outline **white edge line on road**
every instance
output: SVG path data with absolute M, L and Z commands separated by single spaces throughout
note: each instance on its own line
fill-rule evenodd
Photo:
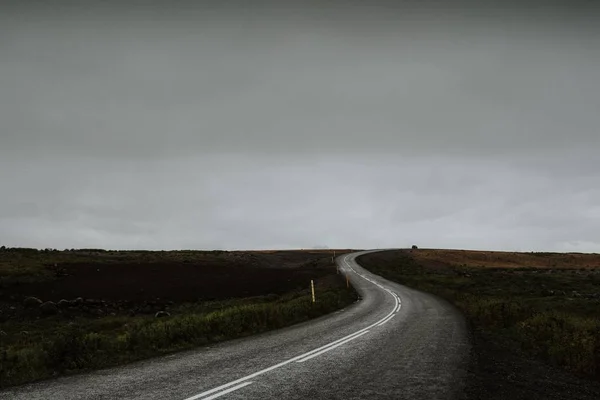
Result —
M 399 298 L 398 301 L 399 299 L 399 302 L 394 312 L 396 313 L 400 311 L 401 306 L 401 302 Z
M 247 386 L 253 383 L 252 381 L 248 381 L 243 383 L 213 395 L 205 398 L 202 400 L 210 400 L 215 399 L 224 395 L 232 392 Z
M 381 326 L 383 325 L 392 319 L 395 315 L 395 314 L 388 317 L 388 318 L 378 324 L 377 326 Z
M 351 341 L 356 339 L 361 336 L 369 332 L 368 330 L 367 330 L 351 338 L 341 342 L 333 346 L 331 346 L 321 351 L 308 356 L 295 362 L 302 363 L 313 358 L 318 356 L 324 353 L 332 350 Z
M 204 397 L 223 390 L 237 384 L 248 381 L 248 380 L 273 370 L 284 366 L 290 363 L 306 358 L 309 356 L 322 351 L 338 344 L 348 339 L 360 336 L 370 329 L 378 325 L 383 322 L 395 313 L 400 307 L 400 299 L 393 292 L 361 274 L 359 274 L 348 264 L 347 255 L 343 260 L 349 270 L 355 273 L 355 274 L 379 287 L 394 297 L 395 303 L 393 310 L 384 317 L 376 322 L 362 329 L 342 338 L 310 351 L 277 364 L 254 373 L 230 382 L 209 390 L 185 399 L 183 400 L 195 400 L 203 398 L 202 400 L 208 400 L 216 397 Z M 234 388 L 240 388 L 248 385 L 239 385 Z M 230 392 L 224 392 L 220 395 Z

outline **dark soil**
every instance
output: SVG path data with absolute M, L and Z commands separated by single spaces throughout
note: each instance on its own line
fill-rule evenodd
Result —
M 214 266 L 197 263 L 184 264 L 172 262 L 168 263 L 134 264 L 129 263 L 119 264 L 74 264 L 65 266 L 66 276 L 50 282 L 35 282 L 8 289 L 7 294 L 17 294 L 55 301 L 79 297 L 110 300 L 141 301 L 160 298 L 178 302 L 182 301 L 211 300 L 262 295 L 271 293 L 280 294 L 302 287 L 308 287 L 309 281 L 331 271 L 315 268 L 264 268 L 236 266 Z
M 48 267 L 56 271 L 55 277 L 41 281 L 7 285 L 0 296 L 5 299 L 19 300 L 31 295 L 46 301 L 56 301 L 80 297 L 113 301 L 146 301 L 160 299 L 178 302 L 204 300 L 215 300 L 271 294 L 280 294 L 308 286 L 311 279 L 315 279 L 331 273 L 332 265 L 330 255 L 323 252 L 295 251 L 274 252 L 220 252 L 216 254 L 200 254 L 195 257 L 171 257 L 166 253 L 150 253 L 153 258 L 132 254 L 128 257 L 110 257 L 105 255 L 86 262 L 63 262 L 57 268 L 53 265 Z
M 236 252 L 214 251 L 135 252 L 83 251 L 39 253 L 25 256 L 17 251 L 3 253 L 3 261 L 28 267 L 27 271 L 34 271 L 29 276 L 5 277 L 0 287 L 0 322 L 7 319 L 37 317 L 41 310 L 26 308 L 23 302 L 26 297 L 32 297 L 57 303 L 61 300 L 68 300 L 67 307 L 59 307 L 63 315 L 74 315 L 147 314 L 181 303 L 213 301 L 269 295 L 279 295 L 310 287 L 310 280 L 314 280 L 320 285 L 327 285 L 328 277 L 335 273 L 330 251 L 270 251 Z M 73 300 L 81 297 L 84 301 L 75 306 Z

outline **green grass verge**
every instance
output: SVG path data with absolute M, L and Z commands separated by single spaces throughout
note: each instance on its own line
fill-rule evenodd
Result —
M 282 296 L 267 296 L 249 299 L 182 305 L 174 311 L 173 316 L 163 318 L 114 316 L 97 319 L 81 318 L 66 322 L 58 316 L 38 321 L 15 323 L 6 326 L 6 335 L 0 338 L 0 388 L 60 375 L 107 367 L 229 339 L 238 338 L 287 326 L 326 314 L 352 303 L 358 298 L 352 289 L 340 288 L 330 288 L 318 293 L 318 302 L 313 304 L 310 296 L 303 292 L 292 293 Z
M 600 274 L 594 271 L 566 269 L 487 269 L 462 266 L 455 266 L 444 268 L 431 268 L 420 264 L 413 259 L 408 252 L 395 251 L 383 253 L 373 253 L 360 257 L 358 262 L 371 272 L 413 288 L 438 295 L 448 300 L 464 312 L 474 328 L 484 331 L 498 341 L 575 373 L 595 379 L 600 379 L 600 295 Z

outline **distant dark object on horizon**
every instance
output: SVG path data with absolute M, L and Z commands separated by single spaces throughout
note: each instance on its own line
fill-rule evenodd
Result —
M 413 249 L 417 249 L 419 248 L 415 245 L 412 245 L 412 249 L 415 250 Z

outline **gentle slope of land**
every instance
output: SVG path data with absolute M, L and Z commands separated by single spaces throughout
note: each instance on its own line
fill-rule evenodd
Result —
M 471 379 L 471 398 L 510 399 L 552 398 L 591 399 L 600 397 L 600 321 L 600 255 L 592 254 L 481 252 L 477 251 L 419 249 L 391 251 L 367 254 L 358 260 L 365 268 L 388 279 L 446 298 L 464 312 L 473 327 L 474 337 L 474 349 Z
M 289 325 L 325 314 L 355 301 L 356 296 L 337 273 L 332 261 L 332 251 L 283 251 L 261 252 L 187 251 L 162 252 L 85 250 L 67 251 L 39 251 L 31 249 L 1 249 L 0 257 L 0 387 L 18 384 L 38 379 L 119 364 L 217 341 L 245 336 Z M 309 287 L 313 279 L 320 301 L 312 305 Z
M 354 262 L 356 254 L 339 257 L 340 276 L 346 275 L 362 299 L 339 311 L 281 329 L 179 353 L 92 373 L 45 381 L 0 391 L 0 399 L 27 400 L 56 398 L 75 400 L 86 398 L 131 400 L 148 399 L 177 399 L 236 398 L 269 400 L 290 399 L 419 399 L 452 399 L 464 386 L 470 346 L 465 319 L 455 307 L 435 296 L 404 287 L 369 273 Z

